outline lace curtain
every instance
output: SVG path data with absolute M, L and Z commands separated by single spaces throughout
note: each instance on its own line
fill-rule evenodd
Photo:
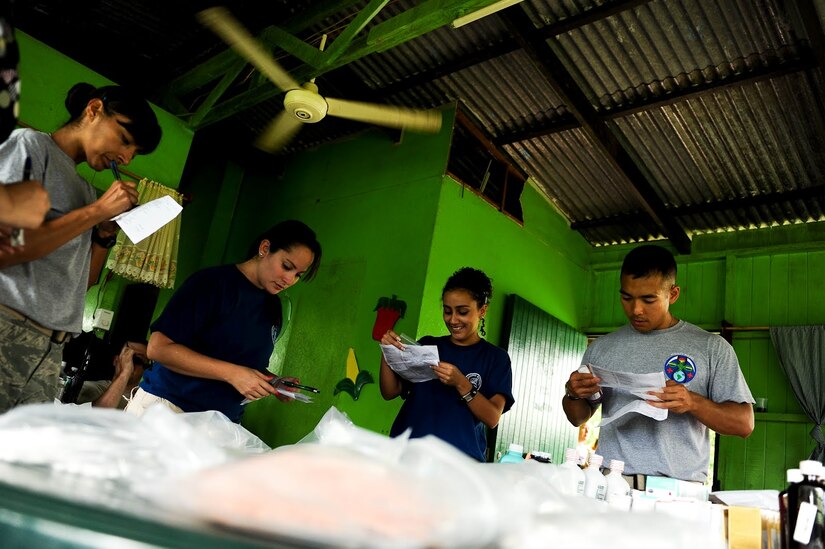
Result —
M 159 230 L 137 244 L 133 243 L 123 232 L 119 231 L 115 245 L 108 257 L 106 267 L 115 273 L 127 279 L 154 285 L 160 288 L 170 288 L 174 286 L 177 264 L 181 216 L 179 215 Z M 180 204 L 183 196 L 174 190 L 144 178 L 138 183 L 139 203 L 143 204 L 166 195 L 170 196 Z

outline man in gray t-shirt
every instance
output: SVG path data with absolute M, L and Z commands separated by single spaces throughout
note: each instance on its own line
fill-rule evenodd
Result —
M 708 428 L 722 435 L 749 436 L 754 427 L 753 398 L 743 376 L 733 349 L 725 340 L 673 316 L 668 309 L 679 297 L 680 289 L 676 284 L 676 264 L 671 252 L 658 246 L 646 245 L 634 249 L 625 257 L 621 273 L 621 304 L 630 323 L 615 332 L 597 339 L 587 349 L 582 362 L 609 370 L 640 374 L 662 372 L 667 380 L 661 392 L 651 393 L 661 401 L 647 401 L 654 407 L 668 410 L 668 417 L 661 421 L 636 413 L 629 413 L 602 427 L 599 436 L 599 454 L 603 455 L 605 464 L 614 459 L 624 461 L 626 475 L 654 475 L 701 482 L 706 482 L 710 448 Z M 562 402 L 568 420 L 576 427 L 586 422 L 601 403 L 603 417 L 608 418 L 636 398 L 628 392 L 599 386 L 600 379 L 590 374 L 576 371 L 570 375 Z M 600 392 L 603 396 L 600 403 L 587 399 Z

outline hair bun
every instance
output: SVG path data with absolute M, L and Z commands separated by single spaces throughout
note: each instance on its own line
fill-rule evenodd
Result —
M 64 104 L 72 119 L 78 117 L 90 100 L 97 96 L 97 88 L 87 83 L 76 83 L 68 92 Z

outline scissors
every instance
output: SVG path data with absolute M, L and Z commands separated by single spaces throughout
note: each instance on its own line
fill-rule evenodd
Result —
M 320 390 L 314 387 L 300 384 L 284 378 L 283 376 L 273 376 L 273 378 L 267 382 L 274 387 L 280 385 L 300 389 L 314 393 L 319 395 Z M 294 399 L 309 403 L 312 399 L 300 393 L 292 393 Z M 252 401 L 249 399 L 244 399 L 241 404 L 244 405 Z

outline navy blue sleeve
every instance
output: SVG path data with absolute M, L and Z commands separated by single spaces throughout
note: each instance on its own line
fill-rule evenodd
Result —
M 488 399 L 496 394 L 501 394 L 505 399 L 505 404 L 503 412 L 507 412 L 513 405 L 515 401 L 512 392 L 512 370 L 510 357 L 503 349 L 496 347 L 495 350 L 497 351 L 493 366 L 489 372 L 487 382 L 483 388 L 482 392 Z
M 190 276 L 173 295 L 160 316 L 151 326 L 151 332 L 159 331 L 176 343 L 191 347 L 195 344 L 199 335 L 205 332 L 204 327 L 210 323 L 219 312 L 220 304 L 219 296 L 223 285 L 218 277 L 212 276 L 213 269 L 198 271 Z

